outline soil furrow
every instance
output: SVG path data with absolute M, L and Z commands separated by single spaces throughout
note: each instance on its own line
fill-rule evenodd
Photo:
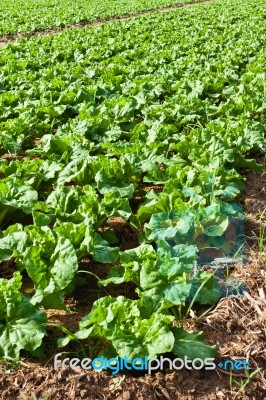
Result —
M 100 26 L 105 23 L 112 22 L 117 22 L 149 14 L 156 12 L 167 12 L 186 8 L 204 4 L 216 1 L 217 0 L 204 0 L 204 1 L 185 3 L 174 6 L 162 8 L 157 8 L 149 10 L 136 13 L 125 14 L 120 16 L 113 17 L 102 20 L 97 20 L 84 22 L 80 22 L 75 24 L 66 25 L 65 27 L 61 28 L 50 28 L 38 31 L 30 32 L 25 32 L 18 34 L 10 35 L 0 38 L 0 47 L 12 42 L 18 39 L 23 38 L 27 38 L 35 36 L 46 36 L 52 34 L 56 34 L 61 32 L 65 30 L 70 30 L 79 28 L 92 26 L 93 27 Z

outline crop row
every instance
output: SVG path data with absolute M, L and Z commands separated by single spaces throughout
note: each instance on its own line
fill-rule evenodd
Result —
M 46 29 L 55 28 L 62 28 L 68 25 L 93 21 L 103 20 L 123 15 L 138 13 L 149 10 L 166 7 L 185 4 L 191 2 L 191 0 L 135 0 L 128 2 L 121 0 L 112 1 L 112 0 L 101 1 L 91 0 L 76 0 L 75 2 L 68 0 L 61 0 L 57 1 L 51 0 L 10 0 L 1 0 L 0 5 L 0 36 L 12 35 L 24 32 L 34 32 Z

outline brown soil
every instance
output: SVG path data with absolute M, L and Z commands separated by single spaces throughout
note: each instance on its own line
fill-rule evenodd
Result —
M 258 371 L 249 382 L 243 371 L 230 373 L 219 368 L 213 371 L 194 371 L 183 370 L 174 372 L 167 370 L 157 373 L 153 376 L 135 373 L 131 374 L 122 372 L 114 376 L 106 372 L 101 373 L 81 370 L 74 371 L 69 368 L 55 371 L 53 367 L 53 356 L 60 351 L 56 346 L 56 339 L 63 335 L 55 326 L 49 326 L 45 344 L 47 351 L 46 360 L 39 362 L 24 352 L 22 359 L 23 364 L 18 367 L 11 363 L 6 363 L 0 367 L 0 387 L 1 399 L 12 400 L 23 399 L 21 393 L 25 394 L 29 400 L 34 393 L 38 399 L 48 394 L 50 400 L 92 399 L 121 400 L 214 400 L 218 399 L 225 400 L 266 400 L 266 301 L 265 290 L 266 286 L 265 247 L 258 247 L 257 237 L 260 225 L 265 225 L 264 209 L 266 204 L 265 200 L 266 180 L 265 174 L 248 172 L 246 187 L 241 200 L 248 218 L 246 226 L 252 240 L 248 241 L 250 258 L 247 265 L 236 267 L 231 277 L 245 282 L 249 288 L 249 293 L 242 297 L 228 298 L 222 299 L 213 310 L 202 319 L 196 320 L 203 310 L 193 310 L 191 317 L 185 323 L 185 328 L 190 331 L 203 331 L 206 341 L 210 344 L 216 343 L 218 347 L 218 360 L 235 359 L 246 359 L 250 364 L 251 372 Z M 71 315 L 63 311 L 48 311 L 49 322 L 62 324 L 72 331 L 77 330 L 80 319 L 89 312 L 94 301 L 105 294 L 105 288 L 98 288 L 97 279 L 90 275 L 82 273 L 87 280 L 87 285 L 77 290 L 67 301 L 67 305 L 72 311 Z M 120 218 L 111 218 L 108 222 L 109 227 L 115 231 L 120 241 L 121 250 L 137 246 L 137 234 L 127 222 Z M 84 259 L 80 266 L 80 270 L 89 270 L 101 277 L 105 276 L 110 266 L 98 264 L 89 259 Z M 129 285 L 113 286 L 107 292 L 114 296 L 133 293 L 135 289 Z M 62 351 L 78 352 L 79 348 L 72 345 Z M 7 275 L 12 269 L 12 262 L 6 265 Z
M 266 237 L 266 172 L 259 174 L 255 172 L 247 172 L 247 182 L 245 190 L 241 197 L 241 202 L 245 211 L 245 214 L 247 218 L 246 227 L 246 234 L 248 243 L 251 248 L 258 245 L 258 239 L 260 235 L 265 229 L 264 240 Z M 266 170 L 265 165 L 264 166 L 264 170 Z M 265 245 L 265 239 L 264 242 Z
M 65 30 L 70 30 L 83 27 L 92 26 L 99 26 L 107 22 L 113 22 L 126 20 L 130 18 L 138 17 L 143 15 L 150 14 L 156 12 L 167 12 L 199 5 L 201 4 L 205 4 L 210 2 L 214 2 L 216 0 L 206 0 L 202 1 L 196 2 L 191 1 L 190 3 L 180 4 L 175 6 L 162 8 L 157 8 L 149 10 L 136 13 L 130 13 L 119 16 L 108 18 L 102 20 L 98 20 L 85 22 L 81 22 L 74 24 L 67 25 L 62 28 L 56 28 L 46 29 L 38 31 L 32 32 L 25 32 L 18 34 L 8 35 L 0 39 L 0 47 L 1 47 L 9 43 L 21 38 L 26 38 L 34 36 L 46 36 L 51 34 L 55 34 L 61 32 Z

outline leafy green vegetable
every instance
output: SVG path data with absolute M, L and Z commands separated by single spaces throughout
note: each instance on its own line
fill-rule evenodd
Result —
M 38 199 L 38 193 L 29 185 L 24 185 L 20 180 L 16 178 L 11 177 L 4 179 L 0 183 L 0 226 L 1 226 L 6 217 L 13 213 L 15 209 L 22 209 L 27 215 L 31 212 L 34 205 Z
M 211 346 L 204 344 L 203 332 L 193 333 L 189 333 L 180 328 L 174 328 L 172 329 L 175 339 L 173 350 L 174 354 L 181 358 L 187 357 L 188 359 L 193 360 L 199 358 L 203 360 L 206 358 L 211 358 L 215 357 L 216 353 L 216 346 Z
M 20 350 L 24 349 L 32 353 L 36 354 L 36 350 L 40 347 L 45 333 L 46 318 L 46 314 L 32 305 L 29 299 L 21 294 L 19 290 L 21 286 L 21 277 L 19 273 L 15 273 L 13 278 L 9 280 L 4 279 L 0 279 L 0 353 L 0 357 L 6 357 L 19 358 Z
M 173 318 L 172 316 L 164 314 L 158 311 L 154 313 L 149 317 L 142 316 L 138 301 L 129 300 L 122 296 L 115 298 L 108 296 L 100 299 L 94 303 L 92 310 L 88 316 L 84 317 L 80 324 L 80 331 L 75 334 L 76 339 L 83 339 L 89 336 L 103 338 L 112 343 L 119 356 L 122 357 L 126 354 L 129 359 L 137 357 L 143 357 L 147 355 L 151 358 L 160 353 L 171 351 L 174 343 L 174 337 L 170 329 L 169 325 Z

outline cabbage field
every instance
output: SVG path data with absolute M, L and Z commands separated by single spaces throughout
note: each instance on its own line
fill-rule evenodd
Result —
M 124 0 L 97 2 L 96 0 L 78 0 L 74 1 L 66 0 L 61 0 L 57 1 L 53 0 L 1 0 L 0 13 L 0 37 L 25 32 L 34 32 L 46 29 L 57 28 L 61 28 L 73 24 L 90 22 L 108 19 L 116 16 L 117 17 L 124 15 L 138 13 L 158 8 L 163 8 L 190 3 L 195 3 L 198 1 L 184 0 L 152 0 L 146 1 L 135 0 L 128 2 Z
M 27 353 L 36 359 L 47 354 L 46 338 L 49 334 L 49 311 L 60 310 L 71 320 L 70 299 L 95 278 L 101 293 L 80 320 L 79 329 L 75 331 L 62 324 L 53 324 L 59 333 L 57 352 L 79 346 L 90 356 L 103 355 L 110 357 L 154 357 L 170 353 L 178 357 L 199 358 L 215 357 L 220 350 L 215 340 L 206 342 L 201 331 L 186 330 L 186 322 L 193 317 L 193 306 L 206 310 L 216 305 L 223 296 L 218 280 L 210 269 L 197 268 L 199 253 L 212 245 L 219 248 L 224 258 L 236 250 L 221 243 L 232 219 L 244 220 L 241 208 L 237 204 L 244 188 L 247 170 L 262 171 L 260 159 L 265 155 L 266 95 L 266 4 L 264 0 L 221 0 L 165 13 L 154 12 L 122 21 L 104 23 L 99 26 L 81 27 L 48 35 L 12 40 L 0 49 L 0 359 L 18 360 Z M 0 35 L 4 36 L 108 18 L 181 3 L 169 0 L 104 2 L 100 5 L 82 0 L 76 2 L 44 0 L 20 2 L 1 0 L 0 5 Z M 137 243 L 127 246 L 111 221 L 119 221 L 127 225 Z

